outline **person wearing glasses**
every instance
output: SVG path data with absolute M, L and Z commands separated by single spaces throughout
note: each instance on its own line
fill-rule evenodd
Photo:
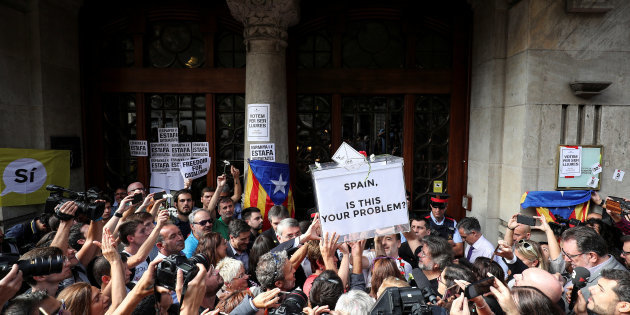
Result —
M 586 301 L 590 296 L 589 288 L 596 285 L 601 276 L 602 270 L 608 269 L 625 270 L 627 269 L 608 253 L 608 247 L 605 241 L 596 231 L 589 227 L 585 226 L 577 226 L 564 231 L 562 235 L 562 240 L 560 248 L 561 254 L 551 254 L 550 272 L 563 272 L 568 265 L 573 269 L 577 267 L 583 267 L 589 270 L 590 277 L 585 287 L 580 290 Z M 551 244 L 556 239 L 548 239 L 551 248 Z M 567 283 L 565 289 L 571 285 L 571 283 Z
M 248 290 L 249 286 L 248 280 L 249 276 L 246 272 L 243 263 L 240 261 L 232 258 L 226 257 L 219 262 L 216 267 L 223 280 L 223 285 L 222 290 L 225 295 L 220 293 L 219 296 L 226 296 L 230 293 L 243 290 Z
M 249 269 L 249 256 L 248 251 L 250 239 L 250 233 L 251 235 L 250 226 L 244 221 L 239 219 L 235 219 L 230 222 L 229 227 L 230 232 L 227 250 L 227 256 L 238 260 L 242 262 L 246 273 Z
M 199 241 L 205 233 L 212 232 L 214 221 L 209 211 L 202 209 L 198 209 L 190 213 L 188 217 L 188 222 L 190 222 L 190 226 L 191 232 L 185 241 L 185 246 L 183 251 L 187 258 L 190 258 L 195 252 L 197 248 Z
M 430 224 L 431 229 L 436 231 L 438 235 L 448 240 L 449 243 L 453 248 L 455 256 L 462 256 L 464 247 L 462 239 L 457 228 L 457 221 L 452 217 L 445 215 L 448 207 L 448 201 L 449 195 L 442 193 L 435 193 L 430 195 L 430 200 L 429 204 L 432 212 L 425 218 L 431 219 Z
M 620 238 L 623 245 L 621 249 L 621 256 L 624 260 L 624 263 L 627 268 L 630 268 L 630 236 L 627 235 Z

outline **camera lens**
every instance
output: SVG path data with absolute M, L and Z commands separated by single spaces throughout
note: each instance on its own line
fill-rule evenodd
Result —
M 189 259 L 189 263 L 193 265 L 195 265 L 198 263 L 204 265 L 205 268 L 207 269 L 209 266 L 209 262 L 207 258 L 204 254 L 199 253 L 194 255 Z
M 61 272 L 63 268 L 64 260 L 63 256 L 57 255 L 59 256 L 41 257 L 28 260 L 22 260 L 18 261 L 18 268 L 22 271 L 24 276 L 39 276 L 52 274 Z

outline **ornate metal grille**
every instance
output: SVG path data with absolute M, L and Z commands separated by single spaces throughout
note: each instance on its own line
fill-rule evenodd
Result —
M 150 118 L 148 121 L 150 132 L 148 137 L 150 142 L 158 142 L 158 128 L 164 128 L 175 127 L 179 128 L 179 142 L 206 141 L 206 120 L 205 95 L 163 94 L 147 94 L 145 103 L 150 109 Z
M 428 210 L 428 194 L 433 191 L 433 181 L 438 180 L 443 181 L 444 192 L 446 192 L 447 183 L 448 161 L 449 130 L 450 124 L 450 97 L 447 95 L 417 95 L 415 105 L 414 150 L 414 190 L 413 199 L 414 208 L 424 210 Z
M 298 69 L 324 68 L 328 68 L 332 67 L 332 40 L 330 35 L 325 31 L 320 31 L 303 37 L 303 41 L 298 44 Z
M 216 35 L 215 56 L 216 66 L 219 68 L 244 68 L 246 63 L 245 54 L 245 49 L 244 40 L 242 34 L 226 30 L 222 30 Z
M 150 31 L 147 34 L 147 57 L 148 66 L 159 68 L 197 68 L 202 66 L 205 62 L 204 41 L 198 23 L 178 21 L 156 22 L 148 27 Z
M 111 191 L 117 187 L 124 186 L 136 180 L 137 176 L 137 159 L 130 156 L 129 147 L 129 140 L 136 140 L 136 106 L 134 94 L 105 94 L 103 97 L 103 116 L 104 130 L 103 134 L 104 138 L 103 144 L 105 167 L 105 180 L 106 189 Z
M 403 34 L 399 23 L 388 21 L 361 21 L 349 23 L 343 38 L 342 55 L 342 59 L 343 67 L 350 68 L 403 68 L 405 63 Z
M 245 100 L 244 95 L 240 94 L 221 94 L 216 96 L 216 134 L 215 138 L 216 144 L 216 159 L 217 163 L 221 163 L 220 161 L 226 160 L 243 170 L 244 144 Z M 217 166 L 221 165 L 216 163 L 218 174 L 222 169 Z
M 297 169 L 296 184 L 292 185 L 295 195 L 295 200 L 299 209 L 314 207 L 311 175 L 310 175 L 308 166 L 316 161 L 326 162 L 330 161 L 331 137 L 331 96 L 327 95 L 299 95 L 297 105 L 297 135 L 296 140 L 297 146 L 296 163 Z

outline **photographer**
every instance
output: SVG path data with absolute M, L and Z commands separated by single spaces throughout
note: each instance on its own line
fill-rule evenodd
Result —
M 71 275 L 70 264 L 66 257 L 66 259 L 63 264 L 62 270 L 60 272 L 46 275 L 36 276 L 26 276 L 24 280 L 31 286 L 30 291 L 44 291 L 49 295 L 54 297 L 57 291 L 60 282 Z M 41 248 L 34 248 L 20 257 L 20 260 L 36 260 L 45 261 L 51 257 L 64 256 L 62 250 L 57 247 L 45 247 Z
M 39 240 L 42 236 L 51 230 L 49 226 L 48 221 L 51 215 L 45 213 L 38 216 L 29 222 L 18 224 L 6 230 L 5 238 L 10 239 L 14 239 L 17 243 L 20 253 L 24 253 L 31 249 Z
M 23 279 L 23 273 L 18 269 L 18 265 L 14 264 L 8 274 L 3 277 L 0 281 L 0 305 L 3 305 L 17 293 L 20 289 L 22 285 Z
M 5 315 L 22 315 L 39 314 L 72 315 L 69 311 L 65 309 L 61 302 L 56 300 L 42 291 L 35 291 L 22 294 L 17 296 L 10 301 L 3 313 Z

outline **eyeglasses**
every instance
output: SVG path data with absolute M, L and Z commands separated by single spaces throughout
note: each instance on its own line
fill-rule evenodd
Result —
M 627 256 L 630 255 L 630 252 L 624 251 L 622 250 L 621 254 L 619 255 L 623 256 Z
M 569 255 L 569 254 L 565 252 L 565 250 L 561 248 L 561 250 L 562 254 L 569 258 L 570 261 L 573 261 L 573 257 L 574 258 L 583 254 L 585 253 L 581 253 L 573 255 Z
M 243 279 L 248 277 L 248 274 L 244 273 L 239 275 L 238 275 L 233 278 L 235 279 Z
M 193 224 L 198 224 L 196 225 L 204 226 L 208 224 L 213 224 L 213 219 L 206 219 L 208 220 L 204 220 L 197 222 L 193 222 Z

